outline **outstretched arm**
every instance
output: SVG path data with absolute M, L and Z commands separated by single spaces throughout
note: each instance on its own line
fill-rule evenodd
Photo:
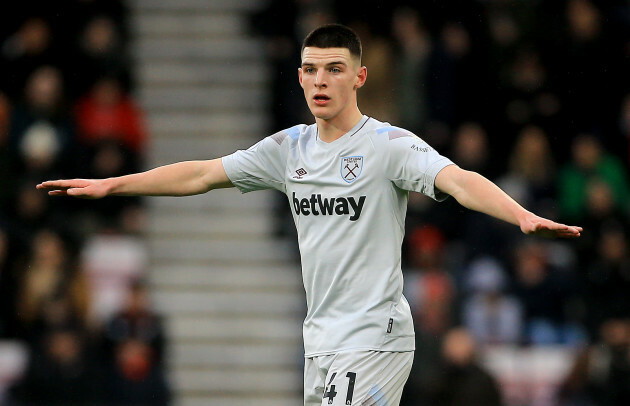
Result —
M 46 181 L 36 186 L 40 190 L 48 190 L 48 195 L 59 196 L 65 195 L 87 199 L 96 199 L 111 195 L 132 196 L 184 196 L 204 193 L 213 189 L 231 187 L 231 183 L 225 172 L 221 159 L 203 161 L 186 161 L 163 166 L 144 172 L 104 179 L 79 179 Z
M 450 165 L 440 171 L 435 180 L 435 186 L 440 190 L 452 196 L 464 207 L 487 214 L 520 227 L 523 233 L 540 235 L 547 237 L 579 237 L 582 230 L 581 227 L 564 225 L 538 216 L 526 210 L 493 183 L 478 173 L 464 170 L 454 165 Z

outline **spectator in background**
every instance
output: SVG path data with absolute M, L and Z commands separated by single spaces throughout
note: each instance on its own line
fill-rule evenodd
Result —
M 146 344 L 151 350 L 152 361 L 158 364 L 163 363 L 165 338 L 161 318 L 153 309 L 150 302 L 148 288 L 143 280 L 134 280 L 128 288 L 125 301 L 119 310 L 106 322 L 105 332 L 105 337 L 108 344 L 107 346 L 110 350 L 120 343 L 130 340 L 137 340 Z
M 621 207 L 615 202 L 614 194 L 609 184 L 600 179 L 595 178 L 588 182 L 586 193 L 586 205 L 583 223 L 590 231 L 584 241 L 580 241 L 575 247 L 576 253 L 580 259 L 580 263 L 585 265 L 591 263 L 597 255 L 599 243 L 609 231 L 618 229 L 628 231 L 630 230 L 630 226 L 628 223 L 628 213 L 623 211 Z
M 440 342 L 443 335 L 451 326 L 454 318 L 455 283 L 446 269 L 445 260 L 446 237 L 440 229 L 431 224 L 420 224 L 407 233 L 405 252 L 409 265 L 403 268 L 403 274 L 405 279 L 404 294 L 410 305 L 416 333 L 416 350 L 414 354 L 414 361 L 400 405 L 431 405 L 428 396 L 438 384 L 437 379 L 440 367 Z
M 75 108 L 75 114 L 79 141 L 87 147 L 93 147 L 101 141 L 107 140 L 116 141 L 135 155 L 135 164 L 139 160 L 146 146 L 147 137 L 140 108 L 126 92 L 119 79 L 112 76 L 102 76 L 96 80 L 87 94 L 79 100 Z
M 521 8 L 515 7 L 497 7 L 495 3 L 495 7 L 489 6 L 487 19 L 488 41 L 490 52 L 488 59 L 489 66 L 493 67 L 492 71 L 500 78 L 504 78 L 506 73 L 504 70 L 505 64 L 505 60 L 510 60 L 514 58 L 519 45 L 522 41 L 524 35 L 522 26 L 525 24 L 519 22 L 518 17 L 531 13 L 523 13 Z M 527 7 L 525 4 L 520 7 Z
M 432 38 L 422 23 L 416 10 L 406 7 L 400 7 L 393 12 L 392 35 L 395 42 L 396 74 L 396 85 L 394 102 L 397 103 L 398 120 L 402 128 L 407 128 L 414 133 L 421 134 L 429 119 L 426 85 L 429 58 L 433 48 Z
M 502 406 L 502 397 L 498 383 L 494 377 L 490 375 L 477 359 L 477 347 L 473 338 L 465 328 L 454 328 L 445 335 L 442 346 L 442 354 L 444 365 L 440 372 L 440 380 L 441 384 L 434 395 L 434 405 L 447 406 L 467 406 L 471 405 L 488 406 Z
M 514 147 L 509 157 L 508 170 L 497 180 L 497 184 L 518 202 L 536 212 L 540 211 L 549 216 L 557 216 L 555 205 L 556 190 L 555 186 L 556 173 L 555 162 L 547 135 L 541 127 L 534 125 L 527 125 L 519 131 Z
M 92 302 L 90 320 L 97 325 L 101 325 L 106 322 L 123 308 L 133 281 L 144 277 L 149 264 L 149 254 L 144 240 L 137 235 L 125 234 L 116 223 L 110 223 L 109 227 L 101 228 L 92 232 L 83 246 L 80 255 L 80 266 L 85 275 Z
M 412 231 L 408 239 L 408 246 L 410 266 L 405 272 L 406 287 L 405 296 L 409 300 L 416 328 L 432 335 L 441 335 L 450 327 L 453 319 L 453 303 L 455 296 L 455 286 L 450 275 L 445 268 L 444 255 L 446 241 L 443 232 L 433 225 L 427 224 L 419 227 Z
M 105 379 L 106 394 L 105 398 L 106 404 L 125 406 L 141 406 L 145 405 L 164 406 L 170 404 L 171 395 L 162 368 L 155 363 L 153 351 L 146 343 L 135 339 L 130 339 L 116 345 L 114 357 L 115 364 Z
M 429 216 L 449 237 L 457 239 L 464 244 L 466 259 L 485 254 L 492 255 L 503 260 L 507 255 L 506 250 L 509 245 L 505 243 L 510 238 L 520 238 L 519 233 L 497 220 L 474 212 L 464 211 L 458 208 L 454 200 L 449 199 L 444 203 L 450 207 L 448 214 L 440 208 L 434 207 Z M 453 136 L 448 155 L 453 157 L 453 162 L 465 170 L 476 171 L 491 179 L 497 172 L 497 165 L 487 158 L 492 155 L 488 135 L 484 127 L 477 122 L 467 121 L 457 127 Z M 410 205 L 413 211 L 414 201 L 410 199 Z M 478 232 L 484 230 L 483 234 Z
M 93 354 L 89 349 L 82 331 L 69 328 L 59 328 L 44 332 L 41 337 L 41 344 L 31 351 L 27 370 L 23 379 L 12 388 L 10 397 L 19 405 L 38 406 L 92 406 L 101 404 L 102 390 L 102 379 L 99 370 L 94 362 Z
M 548 68 L 539 50 L 531 44 L 520 45 L 520 47 L 506 68 L 506 73 L 495 105 L 501 110 L 497 112 L 499 118 L 505 120 L 502 124 L 502 132 L 515 133 L 528 124 L 535 124 L 541 126 L 545 131 L 549 131 L 554 135 L 564 133 L 565 129 L 558 126 L 557 121 L 560 117 L 561 103 L 556 91 L 552 85 L 549 76 Z M 513 142 L 505 136 L 504 139 L 496 139 L 498 151 L 514 149 Z M 559 138 L 550 139 L 555 149 L 561 148 L 567 139 Z
M 610 108 L 609 100 L 615 84 L 607 73 L 611 68 L 610 64 L 609 47 L 604 37 L 602 15 L 600 8 L 591 0 L 570 0 L 566 2 L 564 42 L 560 48 L 553 65 L 562 72 L 557 76 L 562 87 L 563 103 L 567 110 L 567 116 L 575 126 L 573 130 L 588 128 L 602 131 L 601 117 L 608 117 L 606 110 Z
M 570 322 L 574 321 L 566 314 L 567 305 L 574 295 L 572 282 L 573 275 L 568 271 L 560 271 L 552 266 L 549 259 L 548 247 L 540 241 L 524 241 L 515 249 L 513 266 L 514 270 L 514 294 L 522 303 L 524 310 L 524 329 L 523 336 L 526 344 L 543 345 L 558 344 L 573 345 L 580 344 L 584 339 L 584 332 L 577 326 Z
M 24 94 L 23 102 L 17 104 L 14 109 L 11 120 L 11 142 L 15 152 L 19 159 L 23 175 L 32 175 L 38 177 L 49 174 L 63 174 L 71 161 L 67 159 L 67 154 L 71 149 L 75 141 L 72 121 L 64 103 L 63 84 L 61 72 L 53 66 L 41 66 L 33 71 L 32 75 L 28 78 Z
M 572 161 L 562 168 L 558 176 L 558 199 L 560 216 L 567 221 L 576 221 L 580 222 L 585 218 L 588 199 L 588 185 L 594 181 L 601 181 L 607 184 L 610 188 L 616 210 L 627 216 L 630 211 L 630 185 L 626 169 L 621 161 L 604 149 L 599 140 L 593 134 L 583 133 L 575 138 L 572 143 Z
M 442 26 L 439 37 L 434 46 L 429 67 L 429 76 L 433 79 L 427 82 L 429 97 L 430 116 L 432 120 L 452 125 L 461 120 L 460 111 L 463 107 L 462 102 L 459 98 L 463 96 L 462 90 L 466 85 L 467 79 L 475 73 L 468 64 L 471 50 L 471 38 L 466 27 L 450 20 Z
M 627 93 L 623 99 L 619 110 L 618 123 L 620 133 L 623 138 L 620 142 L 626 145 L 625 151 L 623 151 L 621 157 L 626 156 L 625 160 L 626 164 L 630 163 L 630 93 Z
M 517 298 L 506 292 L 510 289 L 508 276 L 499 262 L 491 257 L 482 257 L 471 261 L 466 275 L 465 292 L 469 293 L 462 306 L 462 322 L 476 341 L 483 346 L 501 344 L 518 344 L 521 340 L 523 317 L 522 305 Z
M 576 357 L 572 367 L 562 385 L 559 393 L 562 406 L 597 406 L 601 405 L 612 406 L 624 406 L 630 404 L 630 324 L 627 318 L 612 318 L 606 320 L 599 329 L 599 339 L 579 353 Z
M 49 227 L 54 228 L 60 225 L 60 220 L 54 208 L 54 203 L 48 202 L 39 195 L 32 192 L 31 182 L 30 177 L 20 181 L 19 186 L 12 192 L 15 196 L 10 208 L 5 213 L 10 218 L 7 222 L 12 232 L 12 237 L 22 246 L 29 246 L 34 236 L 43 228 Z
M 80 97 L 90 90 L 98 80 L 104 77 L 117 77 L 120 82 L 119 86 L 127 90 L 131 88 L 130 62 L 121 37 L 120 28 L 111 18 L 105 15 L 97 15 L 87 21 L 79 37 L 79 42 L 77 46 L 77 54 L 72 59 L 73 65 L 68 69 L 71 73 L 69 91 L 73 98 Z
M 31 254 L 20 270 L 19 293 L 17 304 L 17 312 L 24 336 L 31 339 L 40 332 L 38 328 L 42 322 L 48 319 L 51 303 L 58 300 L 62 306 L 66 306 L 65 311 L 81 321 L 80 325 L 84 328 L 88 312 L 89 301 L 88 292 L 83 274 L 78 271 L 72 259 L 67 242 L 63 240 L 60 234 L 51 230 L 41 230 L 34 235 Z
M 630 319 L 630 298 L 627 294 L 630 290 L 630 244 L 628 240 L 628 231 L 617 225 L 612 224 L 603 229 L 597 242 L 597 249 L 596 256 L 588 261 L 586 265 L 585 284 L 584 290 L 587 316 L 586 325 L 594 339 L 598 330 L 603 322 L 608 319 Z
M 165 378 L 163 359 L 164 353 L 165 338 L 161 319 L 152 309 L 149 302 L 147 289 L 143 282 L 137 281 L 131 285 L 125 306 L 108 321 L 104 332 L 105 352 L 109 372 L 106 381 L 108 402 L 118 405 L 167 405 L 170 398 L 170 390 Z
M 406 250 L 409 266 L 403 269 L 405 280 L 404 293 L 411 307 L 415 330 L 416 348 L 411 372 L 400 405 L 428 406 L 432 404 L 429 396 L 439 384 L 437 378 L 440 368 L 440 342 L 443 335 L 451 326 L 455 292 L 455 284 L 445 270 L 445 236 L 440 229 L 430 224 L 423 224 L 416 227 L 406 235 Z
M 10 256 L 10 241 L 9 236 L 4 227 L 0 227 L 0 339 L 14 336 L 16 327 L 16 304 L 15 300 L 16 276 L 13 269 Z
M 0 79 L 0 88 L 6 91 L 9 96 L 15 100 L 19 99 L 28 79 L 37 68 L 46 65 L 57 64 L 58 55 L 53 48 L 53 36 L 49 22 L 39 16 L 33 16 L 26 19 L 15 32 L 3 41 L 0 49 L 1 55 L 0 64 L 3 73 Z
M 483 126 L 476 122 L 467 121 L 457 127 L 453 135 L 450 154 L 455 162 L 464 169 L 482 173 L 489 178 L 493 178 L 496 171 L 490 158 L 490 146 L 488 142 L 488 135 Z
M 0 90 L 0 218 L 9 208 L 11 203 L 15 188 L 16 181 L 15 177 L 16 167 L 14 150 L 10 147 L 10 120 L 12 108 L 12 104 L 9 98 Z
M 350 25 L 357 32 L 363 43 L 362 64 L 370 67 L 370 79 L 362 89 L 358 97 L 362 108 L 363 113 L 369 116 L 376 116 L 380 118 L 384 121 L 393 122 L 397 121 L 398 112 L 396 110 L 397 105 L 395 101 L 396 98 L 391 83 L 393 52 L 392 44 L 390 40 L 378 34 L 374 33 L 374 29 L 366 24 L 364 21 L 355 21 Z

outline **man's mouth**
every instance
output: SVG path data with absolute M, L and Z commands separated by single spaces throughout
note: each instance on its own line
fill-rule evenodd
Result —
M 330 99 L 331 98 L 324 94 L 317 94 L 313 97 L 315 104 L 319 105 L 323 105 L 327 103 Z

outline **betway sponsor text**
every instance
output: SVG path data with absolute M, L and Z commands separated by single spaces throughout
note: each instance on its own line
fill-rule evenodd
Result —
M 358 220 L 361 214 L 366 198 L 366 196 L 359 196 L 358 201 L 353 197 L 334 197 L 326 198 L 321 196 L 321 194 L 313 194 L 308 198 L 298 199 L 293 191 L 292 197 L 293 205 L 296 215 L 302 215 L 307 216 L 312 215 L 316 216 L 323 215 L 341 215 L 339 216 L 350 215 L 349 220 L 354 221 Z

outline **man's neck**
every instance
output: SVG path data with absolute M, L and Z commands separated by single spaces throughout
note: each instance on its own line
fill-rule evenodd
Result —
M 329 143 L 338 139 L 349 131 L 361 120 L 363 116 L 357 108 L 353 113 L 345 116 L 344 117 L 338 116 L 330 120 L 316 118 L 316 123 L 317 125 L 319 138 L 323 141 Z

